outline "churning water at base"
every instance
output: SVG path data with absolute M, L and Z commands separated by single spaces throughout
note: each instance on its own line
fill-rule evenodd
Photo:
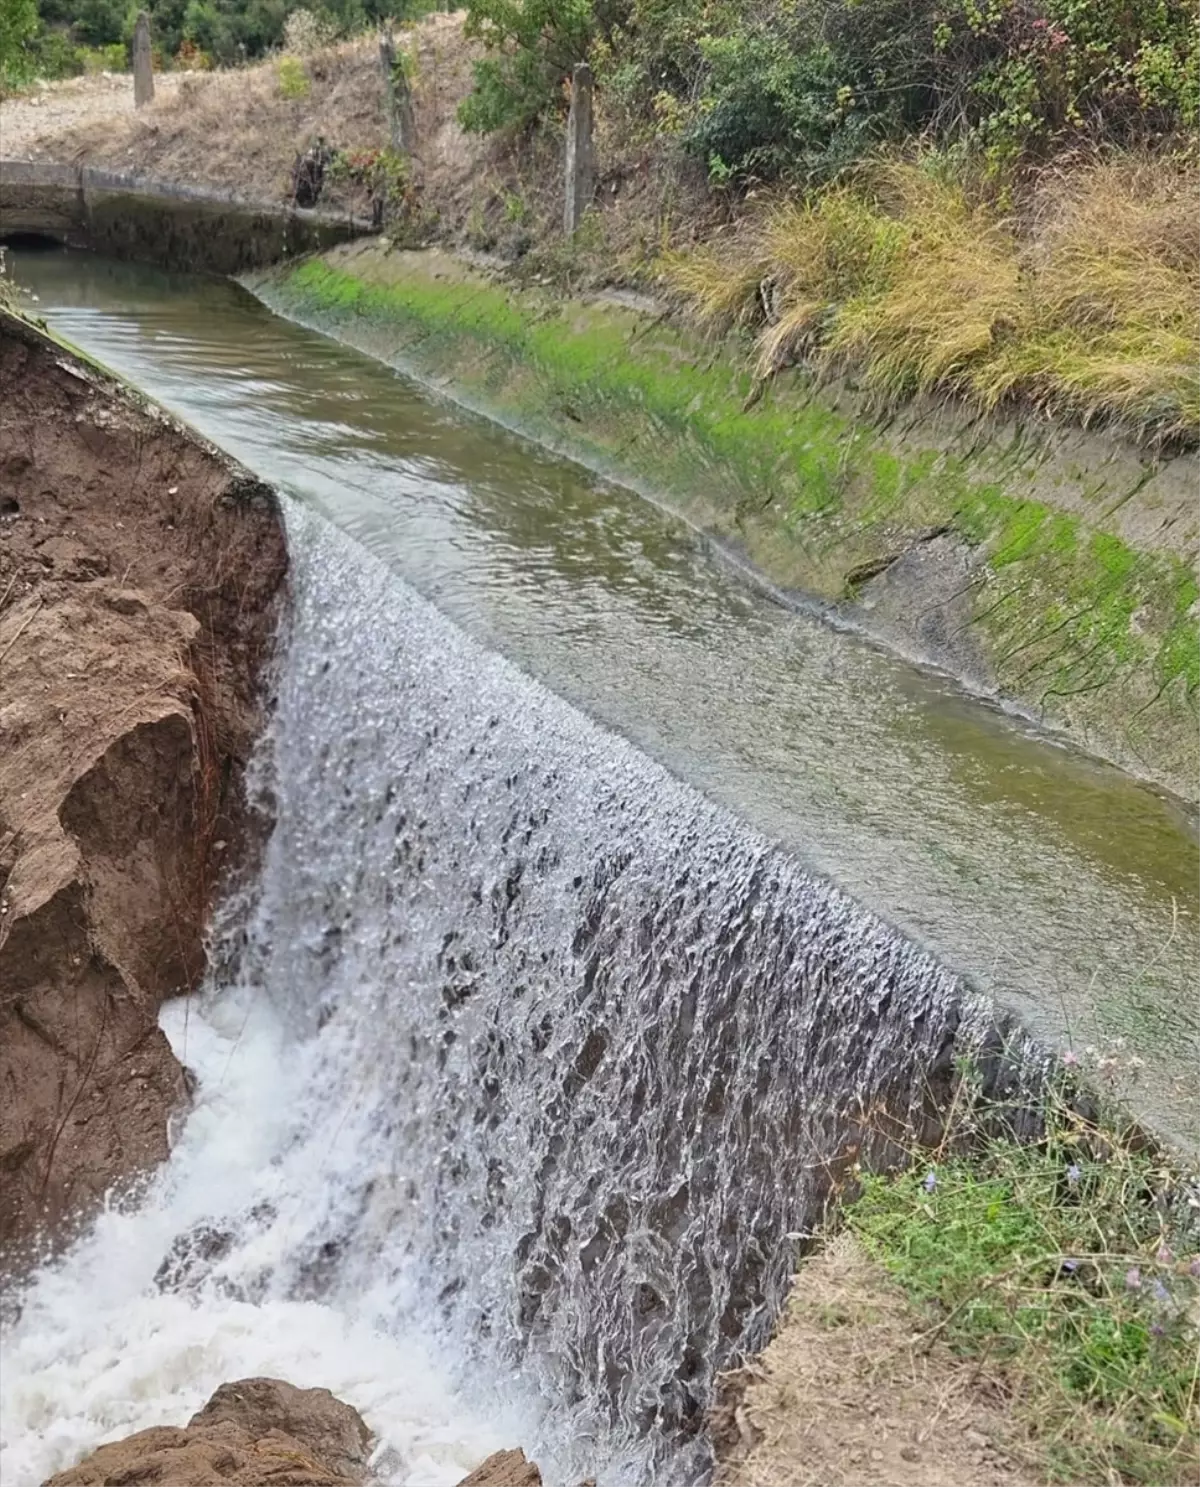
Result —
M 256 898 L 226 945 L 227 985 L 168 1015 L 173 1042 L 200 1077 L 199 1099 L 170 1162 L 137 1212 L 108 1214 L 67 1258 L 37 1275 L 6 1341 L 5 1484 L 24 1487 L 99 1441 L 151 1423 L 183 1422 L 221 1380 L 261 1372 L 330 1388 L 360 1408 L 383 1439 L 385 1471 L 393 1482 L 449 1483 L 495 1444 L 522 1441 L 558 1481 L 696 1483 L 709 1463 L 701 1422 L 715 1371 L 764 1339 L 783 1297 L 797 1232 L 819 1217 L 827 1163 L 845 1159 L 866 1112 L 911 1109 L 951 1058 L 968 1010 L 956 983 L 923 953 L 727 814 L 469 639 L 346 537 L 298 507 L 289 507 L 294 597 L 264 775 L 277 817 Z

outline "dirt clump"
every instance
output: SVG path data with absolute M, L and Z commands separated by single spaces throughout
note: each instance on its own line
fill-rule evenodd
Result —
M 205 967 L 204 929 L 217 881 L 248 865 L 248 850 L 263 831 L 252 827 L 242 790 L 242 772 L 261 722 L 260 672 L 271 651 L 286 570 L 285 540 L 275 496 L 211 448 L 16 318 L 0 314 L 0 1171 L 0 1255 L 12 1267 L 35 1234 L 61 1235 L 117 1182 L 132 1178 L 167 1156 L 167 1120 L 186 1100 L 186 1078 L 156 1022 L 162 1000 L 195 987 Z
M 134 1482 L 175 1487 L 211 1487 L 211 1483 L 235 1487 L 354 1487 L 366 1481 L 373 1436 L 359 1413 L 324 1389 L 300 1389 L 279 1379 L 253 1378 L 222 1385 L 186 1427 L 153 1427 L 99 1448 L 81 1463 L 51 1478 L 45 1487 L 113 1487 Z
M 1038 1477 L 1024 1472 L 1005 1450 L 1011 1428 L 1001 1400 L 973 1368 L 928 1336 L 903 1295 L 850 1235 L 841 1235 L 801 1266 L 773 1340 L 757 1359 L 721 1379 L 710 1423 L 718 1460 L 715 1487 L 1031 1487 Z
M 457 1487 L 541 1487 L 542 1479 L 539 1468 L 527 1459 L 523 1450 L 518 1449 L 496 1451 L 459 1483 Z
M 376 1479 L 370 1467 L 375 1439 L 359 1412 L 324 1389 L 301 1389 L 278 1379 L 254 1378 L 223 1384 L 185 1427 L 157 1426 L 100 1447 L 80 1463 L 50 1478 L 42 1487 L 125 1487 L 131 1483 L 177 1487 L 358 1487 Z M 518 1449 L 496 1451 L 459 1483 L 457 1487 L 542 1487 L 541 1471 Z M 596 1487 L 592 1479 L 579 1487 Z

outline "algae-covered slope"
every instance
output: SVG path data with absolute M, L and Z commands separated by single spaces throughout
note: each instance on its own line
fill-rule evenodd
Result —
M 814 597 L 902 651 L 947 668 L 977 690 L 997 694 L 1091 749 L 1195 801 L 1198 775 L 1197 513 L 1195 456 L 1155 462 L 1110 439 L 1038 425 L 990 424 L 946 408 L 912 407 L 902 421 L 874 419 L 851 388 L 818 388 L 798 374 L 783 375 L 759 399 L 737 348 L 707 345 L 644 305 L 617 299 L 566 301 L 537 287 L 519 288 L 438 252 L 399 252 L 375 242 L 342 247 L 252 285 L 273 306 L 442 385 L 463 401 L 623 480 L 659 493 L 704 529 L 740 549 L 778 585 Z

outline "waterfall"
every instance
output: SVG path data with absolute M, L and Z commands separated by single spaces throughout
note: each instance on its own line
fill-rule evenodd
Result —
M 288 506 L 294 594 L 261 774 L 277 820 L 253 900 L 219 950 L 220 980 L 189 1014 L 168 1008 L 172 1039 L 199 1076 L 201 1105 L 140 1210 L 108 1214 L 78 1250 L 33 1282 L 13 1342 L 50 1398 L 54 1345 L 42 1334 L 123 1245 L 126 1291 L 159 1308 L 157 1331 L 126 1297 L 118 1309 L 128 1347 L 181 1332 L 165 1394 L 203 1398 L 196 1318 L 235 1312 L 244 1334 L 259 1313 L 280 1333 L 271 1366 L 288 1378 L 342 1389 L 383 1435 L 393 1481 L 440 1482 L 429 1435 L 458 1429 L 473 1450 L 516 1421 L 552 1481 L 696 1483 L 710 1464 L 701 1424 L 716 1372 L 765 1341 L 785 1293 L 798 1235 L 819 1219 L 829 1180 L 883 1115 L 914 1112 L 964 1040 L 964 1019 L 986 1020 L 947 971 L 829 884 L 463 634 L 348 539 L 302 508 Z M 220 1123 L 204 1100 L 247 1048 L 254 1052 Z M 5 1440 L 33 1426 L 29 1385 Z M 95 1340 L 72 1353 L 76 1374 L 104 1351 Z M 392 1390 L 367 1380 L 372 1368 L 404 1373 Z M 289 1334 L 305 1365 L 287 1371 Z M 393 1423 L 425 1410 L 420 1430 Z

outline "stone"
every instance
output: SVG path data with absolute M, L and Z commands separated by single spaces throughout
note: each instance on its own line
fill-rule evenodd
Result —
M 324 1389 L 302 1390 L 277 1379 L 255 1378 L 222 1385 L 185 1428 L 159 1425 L 103 1446 L 79 1464 L 51 1478 L 44 1487 L 124 1487 L 135 1482 L 146 1487 L 209 1487 L 217 1481 L 227 1487 L 359 1487 L 366 1480 L 372 1435 L 359 1413 Z
M 329 1390 L 318 1388 L 303 1390 L 279 1379 L 254 1378 L 221 1385 L 201 1411 L 192 1417 L 188 1427 L 206 1427 L 229 1421 L 253 1435 L 279 1430 L 301 1442 L 336 1473 L 355 1482 L 365 1475 L 371 1448 L 371 1432 L 357 1411 L 335 1397 Z

